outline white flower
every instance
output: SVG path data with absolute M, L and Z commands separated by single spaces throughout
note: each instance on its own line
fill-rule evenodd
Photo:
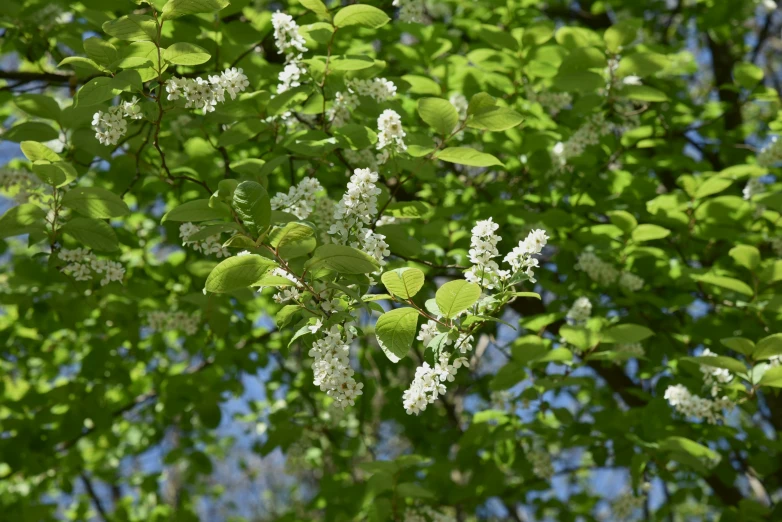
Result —
M 271 200 L 272 209 L 288 212 L 293 214 L 300 219 L 307 219 L 314 208 L 316 204 L 316 195 L 324 189 L 317 179 L 309 177 L 303 179 L 299 184 L 289 188 L 288 193 L 277 193 Z
M 636 292 L 642 289 L 644 284 L 644 280 L 640 277 L 628 272 L 623 272 L 619 279 L 619 285 L 627 290 L 631 292 Z
M 58 258 L 68 263 L 64 268 L 64 272 L 71 275 L 78 281 L 84 281 L 91 280 L 96 273 L 103 276 L 100 282 L 102 287 L 113 281 L 117 281 L 121 283 L 124 279 L 125 269 L 119 262 L 96 258 L 88 249 L 80 248 L 70 250 L 62 248 L 58 254 Z
M 150 328 L 154 331 L 162 332 L 171 331 L 182 331 L 187 335 L 195 335 L 200 325 L 200 316 L 198 312 L 191 314 L 181 311 L 155 311 L 147 313 L 147 321 Z
M 748 200 L 752 199 L 756 195 L 762 193 L 764 190 L 764 185 L 757 176 L 749 179 L 747 183 L 743 189 L 743 199 Z
M 590 251 L 580 253 L 575 269 L 584 271 L 593 280 L 602 285 L 607 285 L 616 282 L 619 276 L 619 272 L 611 265 L 603 261 Z
M 283 70 L 279 73 L 277 90 L 278 94 L 299 86 L 301 85 L 301 77 L 306 71 L 305 67 L 299 62 L 294 61 L 286 64 Z
M 550 115 L 555 116 L 562 110 L 567 107 L 572 103 L 572 96 L 568 93 L 561 93 L 553 92 L 548 89 L 544 89 L 541 93 L 536 93 L 530 85 L 526 85 L 525 88 L 526 99 L 532 103 L 539 103 Z M 558 154 L 561 154 L 561 149 Z
M 314 334 L 321 329 L 320 328 L 324 325 L 321 319 L 318 319 L 315 324 L 311 325 L 307 327 L 313 335 Z
M 440 333 L 437 328 L 437 323 L 432 320 L 428 320 L 427 322 L 421 325 L 417 338 L 417 339 L 421 341 L 425 348 L 426 348 L 431 341 Z
M 664 397 L 677 412 L 689 417 L 704 419 L 710 424 L 714 424 L 723 419 L 722 410 L 726 409 L 730 410 L 736 405 L 725 396 L 720 399 L 712 400 L 696 396 L 690 393 L 682 384 L 668 386 L 665 392 Z
M 204 113 L 213 112 L 217 104 L 225 101 L 226 91 L 233 100 L 249 86 L 249 81 L 241 68 L 230 68 L 225 70 L 219 75 L 210 75 L 207 80 L 199 77 L 193 79 L 172 77 L 166 82 L 167 100 L 176 100 L 183 96 L 185 100 L 185 107 L 190 108 L 194 107 L 202 109 Z
M 588 298 L 582 296 L 575 301 L 569 310 L 566 316 L 569 323 L 574 324 L 582 324 L 588 320 L 591 316 L 592 310 L 592 305 Z
M 629 75 L 631 76 L 627 76 L 622 79 L 622 83 L 625 85 L 634 85 L 632 86 L 642 85 L 642 81 L 640 77 L 633 75 Z
M 618 521 L 625 520 L 632 516 L 636 510 L 642 509 L 647 498 L 644 495 L 638 496 L 633 495 L 632 492 L 626 492 L 615 499 L 612 504 L 612 511 L 614 516 L 614 520 Z
M 762 6 L 769 14 L 777 9 L 777 3 L 773 0 L 762 0 L 761 3 Z
M 760 152 L 757 157 L 757 162 L 760 167 L 771 167 L 782 161 L 782 141 L 778 140 L 778 136 L 773 136 L 769 144 L 766 145 Z
M 127 131 L 127 123 L 123 117 L 123 108 L 120 106 L 112 106 L 106 112 L 100 111 L 96 112 L 93 117 L 92 126 L 96 133 L 95 136 L 102 145 L 116 145 Z
M 337 406 L 344 409 L 349 405 L 354 405 L 356 397 L 363 394 L 363 383 L 357 383 L 353 377 L 354 372 L 349 363 L 349 344 L 336 325 L 328 330 L 323 338 L 314 342 L 309 352 L 309 356 L 313 358 L 312 368 L 314 376 L 313 383 L 334 400 Z
M 554 469 L 551 456 L 548 452 L 540 449 L 534 449 L 526 452 L 526 459 L 532 464 L 534 474 L 538 477 L 546 481 L 551 480 L 554 474 Z
M 280 54 L 294 55 L 294 54 L 307 52 L 306 43 L 304 39 L 299 33 L 299 26 L 290 15 L 278 11 L 272 15 L 272 23 L 274 30 L 275 43 L 278 49 Z
M 426 8 L 424 0 L 393 0 L 392 5 L 400 8 L 399 13 L 399 20 L 403 22 L 416 23 L 426 23 Z
M 376 146 L 378 150 L 382 149 L 390 145 L 398 152 L 405 151 L 406 147 L 403 139 L 406 134 L 402 127 L 401 119 L 398 113 L 390 109 L 385 109 L 378 118 L 377 122 L 378 126 L 378 140 Z
M 124 116 L 133 119 L 139 119 L 143 118 L 141 111 L 141 109 L 138 105 L 138 99 L 135 95 L 131 101 L 122 102 L 120 106 L 122 110 Z
M 372 79 L 358 79 L 346 80 L 346 84 L 350 92 L 362 96 L 367 96 L 372 98 L 378 102 L 384 102 L 394 98 L 397 92 L 397 88 L 393 82 L 384 78 L 374 78 Z
M 453 93 L 449 98 L 450 103 L 453 105 L 457 112 L 460 121 L 464 121 L 466 118 L 469 105 L 468 101 L 464 95 L 460 93 Z
M 208 237 L 202 240 L 196 241 L 191 241 L 190 237 L 202 228 L 192 223 L 187 222 L 180 225 L 180 237 L 183 241 L 183 245 L 189 245 L 193 250 L 207 254 L 215 254 L 217 258 L 230 257 L 230 252 L 224 247 L 220 238 L 220 233 Z

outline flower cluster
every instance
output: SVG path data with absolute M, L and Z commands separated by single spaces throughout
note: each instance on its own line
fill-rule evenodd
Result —
M 76 281 L 86 281 L 91 280 L 95 277 L 101 276 L 100 282 L 101 286 L 105 286 L 113 281 L 122 282 L 125 274 L 125 270 L 121 263 L 97 258 L 88 249 L 82 248 L 78 248 L 71 250 L 63 248 L 59 251 L 58 255 L 59 259 L 68 263 L 64 268 L 64 272 L 72 276 Z
M 606 120 L 601 112 L 590 117 L 585 124 L 578 128 L 574 134 L 565 142 L 558 142 L 552 150 L 552 161 L 557 168 L 564 168 L 569 159 L 580 156 L 584 152 L 587 147 L 599 144 L 600 138 L 612 132 L 613 128 L 612 124 Z
M 731 381 L 733 377 L 728 369 L 715 367 L 701 364 L 700 366 L 700 370 L 703 375 L 704 382 L 707 386 L 711 386 L 711 393 L 712 397 L 716 397 L 719 392 L 719 384 L 725 384 Z M 707 348 L 701 354 L 702 357 L 715 357 L 718 355 Z
M 349 354 L 349 346 L 352 341 L 352 335 L 346 326 L 345 335 L 341 333 L 339 327 L 335 325 L 326 332 L 325 337 L 314 342 L 309 352 L 309 356 L 313 358 L 312 368 L 314 376 L 314 384 L 334 400 L 337 406 L 344 409 L 349 405 L 353 405 L 357 396 L 362 395 L 363 383 L 357 383 L 353 377 L 355 371 L 350 367 Z
M 760 194 L 764 191 L 764 184 L 758 177 L 754 177 L 749 179 L 742 191 L 744 200 L 751 200 L 755 195 Z
M 357 96 L 351 92 L 345 93 L 340 91 L 335 94 L 331 108 L 327 111 L 327 115 L 333 127 L 340 127 L 350 122 L 352 113 L 360 103 Z
M 277 90 L 278 94 L 301 85 L 301 77 L 306 71 L 301 61 L 303 53 L 308 51 L 305 40 L 299 33 L 299 26 L 290 15 L 278 11 L 272 15 L 272 24 L 274 28 L 275 43 L 279 54 L 286 54 L 286 62 L 283 71 L 279 73 Z
M 555 116 L 562 110 L 571 105 L 572 101 L 572 96 L 568 93 L 559 93 L 548 90 L 544 90 L 539 93 L 535 92 L 528 84 L 525 89 L 526 95 L 526 99 L 531 102 L 540 104 L 551 116 Z
M 538 449 L 531 449 L 526 452 L 526 457 L 532 466 L 532 471 L 537 477 L 547 481 L 551 480 L 555 472 L 550 454 L 544 450 Z
M 594 281 L 602 285 L 614 284 L 619 276 L 619 272 L 611 265 L 603 261 L 592 252 L 586 251 L 579 255 L 575 268 L 584 271 Z
M 778 141 L 778 136 L 773 136 L 770 143 L 765 146 L 760 152 L 757 157 L 757 162 L 759 166 L 767 168 L 772 167 L 782 161 L 782 141 Z
M 393 99 L 397 93 L 397 87 L 393 82 L 384 78 L 374 78 L 372 79 L 352 79 L 346 80 L 346 84 L 350 92 L 362 96 L 370 97 L 380 103 Z
M 352 165 L 371 169 L 372 170 L 377 170 L 378 164 L 377 158 L 375 152 L 371 149 L 367 148 L 356 151 L 349 149 L 344 150 L 343 153 L 347 161 Z
M 116 145 L 127 131 L 127 123 L 125 118 L 136 119 L 142 119 L 141 109 L 138 105 L 138 99 L 134 96 L 131 101 L 127 101 L 123 102 L 119 105 L 110 107 L 106 112 L 100 111 L 96 112 L 93 116 L 92 126 L 96 133 L 95 136 L 102 145 Z
M 194 335 L 198 332 L 201 318 L 197 312 L 192 314 L 182 311 L 155 311 L 147 313 L 147 318 L 148 326 L 154 331 L 160 332 L 173 331 L 181 331 L 188 335 Z
M 464 121 L 467 117 L 469 103 L 467 99 L 463 94 L 459 93 L 454 93 L 449 97 L 449 101 L 453 106 L 456 110 L 460 121 Z
M 34 191 L 44 186 L 38 178 L 30 172 L 16 169 L 3 168 L 0 172 L 0 186 L 4 190 L 10 192 L 14 187 L 18 190 L 13 199 L 20 204 L 27 202 L 30 198 Z
M 641 344 L 637 342 L 633 343 L 618 344 L 615 349 L 616 352 L 628 354 L 631 358 L 632 357 L 636 358 L 645 356 L 645 350 Z
M 289 188 L 288 193 L 277 193 L 271 200 L 271 205 L 272 209 L 288 212 L 303 220 L 310 216 L 316 204 L 316 195 L 324 189 L 317 179 L 309 177 L 304 179 L 298 184 Z
M 201 108 L 205 114 L 214 111 L 217 104 L 225 102 L 226 92 L 232 100 L 249 86 L 249 81 L 241 68 L 230 68 L 223 71 L 220 76 L 214 75 L 208 76 L 208 80 L 199 77 L 195 78 L 170 78 L 166 85 L 167 99 L 171 101 L 177 100 L 182 96 L 185 100 L 185 108 Z
M 423 0 L 393 0 L 392 6 L 399 7 L 399 20 L 403 22 L 414 23 L 426 23 L 426 14 L 425 1 Z
M 404 138 L 406 134 L 402 127 L 401 119 L 398 113 L 390 109 L 385 109 L 378 118 L 377 122 L 378 128 L 378 140 L 376 146 L 378 150 L 384 149 L 388 146 L 397 152 L 402 152 L 406 150 L 406 146 L 404 142 Z
M 724 396 L 719 399 L 711 400 L 694 395 L 682 384 L 668 386 L 665 392 L 664 397 L 677 412 L 688 417 L 693 417 L 699 419 L 705 419 L 709 424 L 714 424 L 723 419 L 722 411 L 732 409 L 735 405 L 730 399 Z
M 418 414 L 426 409 L 427 405 L 432 403 L 447 392 L 445 382 L 453 382 L 458 369 L 463 366 L 467 366 L 468 362 L 465 357 L 458 357 L 451 363 L 449 353 L 444 351 L 439 354 L 437 362 L 433 368 L 426 362 L 416 369 L 415 377 L 409 388 L 403 393 L 403 404 L 407 414 Z M 469 340 L 465 338 L 460 349 L 464 352 L 471 348 Z
M 217 258 L 229 257 L 230 253 L 222 244 L 219 233 L 212 235 L 202 239 L 192 240 L 189 238 L 201 230 L 201 227 L 189 222 L 181 224 L 179 230 L 183 245 L 189 245 L 193 250 L 207 254 L 215 254 Z
M 535 282 L 533 269 L 538 267 L 538 259 L 531 256 L 539 254 L 547 243 L 548 238 L 545 231 L 538 229 L 534 230 L 509 253 L 504 257 L 504 262 L 510 265 L 511 270 L 502 270 L 493 258 L 500 256 L 496 245 L 502 238 L 495 233 L 500 226 L 490 218 L 476 223 L 472 230 L 471 247 L 468 252 L 468 258 L 473 265 L 465 274 L 465 279 L 471 282 L 476 283 L 485 288 L 492 289 L 504 282 L 523 272 L 531 282 Z
M 627 272 L 623 272 L 619 278 L 619 285 L 623 288 L 631 292 L 636 292 L 642 289 L 644 284 L 644 279 L 634 274 Z
M 569 324 L 583 324 L 591 317 L 592 309 L 592 305 L 589 299 L 582 296 L 577 299 L 566 314 L 566 318 Z
M 362 250 L 379 261 L 381 265 L 385 264 L 385 257 L 391 254 L 383 235 L 376 233 L 366 226 L 372 224 L 378 212 L 377 205 L 377 197 L 381 191 L 376 185 L 378 178 L 378 174 L 367 169 L 355 169 L 347 186 L 347 191 L 334 209 L 333 220 L 328 232 L 336 243 L 348 245 Z
M 612 511 L 614 516 L 614 520 L 625 520 L 632 516 L 635 511 L 643 508 L 646 499 L 645 495 L 637 496 L 630 492 L 625 492 L 617 497 L 612 504 Z
M 281 304 L 291 301 L 298 301 L 301 296 L 300 288 L 301 290 L 303 288 L 303 284 L 293 275 L 284 269 L 277 267 L 270 272 L 271 276 L 281 277 L 289 280 L 292 287 L 290 287 L 283 285 L 278 285 L 280 289 L 273 297 L 273 299 L 276 303 Z M 265 288 L 260 286 L 259 292 Z

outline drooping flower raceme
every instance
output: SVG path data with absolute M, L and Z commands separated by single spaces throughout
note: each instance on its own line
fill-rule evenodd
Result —
M 112 106 L 106 111 L 99 111 L 94 114 L 92 124 L 96 139 L 103 145 L 116 145 L 127 131 L 127 123 L 124 117 L 124 112 L 122 106 Z
M 642 289 L 644 284 L 644 279 L 634 274 L 627 272 L 622 272 L 622 273 L 619 279 L 619 285 L 623 288 L 631 292 L 636 292 Z
M 350 92 L 354 93 L 361 96 L 367 96 L 372 98 L 376 101 L 380 103 L 393 99 L 397 93 L 397 87 L 393 82 L 384 78 L 375 78 L 371 79 L 352 79 L 346 80 L 346 84 Z
M 166 85 L 167 99 L 171 101 L 184 98 L 186 108 L 194 108 L 201 109 L 205 113 L 214 111 L 217 104 L 224 102 L 226 93 L 233 99 L 249 86 L 249 81 L 241 68 L 230 68 L 225 70 L 219 75 L 210 75 L 207 80 L 199 77 L 195 78 L 170 78 Z
M 719 393 L 719 385 L 729 383 L 733 378 L 733 377 L 728 369 L 715 367 L 702 364 L 700 366 L 700 370 L 703 375 L 704 382 L 707 386 L 711 386 L 711 393 L 712 397 L 716 397 Z M 701 353 L 701 357 L 715 357 L 718 355 L 707 348 Z
M 230 253 L 223 245 L 220 239 L 220 234 L 218 233 L 202 239 L 194 240 L 190 239 L 193 235 L 200 231 L 202 227 L 189 222 L 180 225 L 180 237 L 183 241 L 182 246 L 189 245 L 193 250 L 207 254 L 215 254 L 217 258 L 229 257 Z
M 381 191 L 376 185 L 379 178 L 377 173 L 367 169 L 355 169 L 347 186 L 347 190 L 334 210 L 333 223 L 328 230 L 335 243 L 348 245 L 362 250 L 377 260 L 381 265 L 385 264 L 385 258 L 391 254 L 384 235 L 375 233 L 369 226 L 373 223 L 378 212 L 377 203 L 377 197 Z
M 154 331 L 160 332 L 173 331 L 181 331 L 188 335 L 195 335 L 198 331 L 201 319 L 200 314 L 196 312 L 191 314 L 183 311 L 154 311 L 147 314 L 147 322 L 149 327 Z
M 274 28 L 275 43 L 278 49 L 278 53 L 286 56 L 285 65 L 278 77 L 278 83 L 277 90 L 278 94 L 301 85 L 301 78 L 307 72 L 302 62 L 302 53 L 307 52 L 306 42 L 299 32 L 299 26 L 290 15 L 278 11 L 272 15 L 272 24 Z
M 614 283 L 619 276 L 618 270 L 608 263 L 603 261 L 592 252 L 588 251 L 580 254 L 575 268 L 584 271 L 593 280 L 599 284 L 606 285 Z
M 755 177 L 749 179 L 742 191 L 744 200 L 751 200 L 755 195 L 760 194 L 764 191 L 764 185 L 760 179 Z
M 323 338 L 314 342 L 309 352 L 309 356 L 313 358 L 312 368 L 314 376 L 314 384 L 334 400 L 337 406 L 344 409 L 349 405 L 353 405 L 357 396 L 362 395 L 363 383 L 357 383 L 353 377 L 355 371 L 350 367 L 349 354 L 349 346 L 352 341 L 352 337 L 348 330 L 343 335 L 338 326 L 334 325 L 328 330 Z
M 665 392 L 664 397 L 677 412 L 686 416 L 701 419 L 705 419 L 709 424 L 714 424 L 723 419 L 722 410 L 731 410 L 735 405 L 731 400 L 724 396 L 719 399 L 711 400 L 694 395 L 682 384 L 668 386 Z
M 509 253 L 505 257 L 503 261 L 510 265 L 511 270 L 502 270 L 494 259 L 500 255 L 497 248 L 497 244 L 502 238 L 495 233 L 500 226 L 490 218 L 476 223 L 472 230 L 471 247 L 468 253 L 468 258 L 473 265 L 465 274 L 465 279 L 479 285 L 484 288 L 493 289 L 502 283 L 523 272 L 531 282 L 535 282 L 533 269 L 538 267 L 538 259 L 531 256 L 539 254 L 547 243 L 548 238 L 544 230 L 534 230 Z
M 10 192 L 16 189 L 16 193 L 13 199 L 18 203 L 26 203 L 35 192 L 39 189 L 45 187 L 38 177 L 30 172 L 22 170 L 6 168 L 0 169 L 0 188 L 7 192 Z
M 393 0 L 392 6 L 399 7 L 399 20 L 403 22 L 414 23 L 425 23 L 426 19 L 425 0 Z
M 78 281 L 87 281 L 99 276 L 101 277 L 100 282 L 101 286 L 105 286 L 113 281 L 122 282 L 125 274 L 125 270 L 121 263 L 103 259 L 98 259 L 90 250 L 83 248 L 78 248 L 71 250 L 63 248 L 58 252 L 58 258 L 68 263 L 62 270 L 73 277 Z
M 439 354 L 437 362 L 433 368 L 426 362 L 416 370 L 415 378 L 408 389 L 403 393 L 403 404 L 407 414 L 418 414 L 426 409 L 427 405 L 432 403 L 447 392 L 445 383 L 454 381 L 458 368 L 468 365 L 467 358 L 457 357 L 453 362 L 449 362 L 450 354 L 444 351 Z
M 271 205 L 272 209 L 288 212 L 295 215 L 298 219 L 307 219 L 315 207 L 316 203 L 316 195 L 324 189 L 318 180 L 312 177 L 308 177 L 289 189 L 288 193 L 277 193 L 271 200 Z
M 378 140 L 376 146 L 378 150 L 388 147 L 398 152 L 402 152 L 406 150 L 406 146 L 404 142 L 404 138 L 406 134 L 402 127 L 401 119 L 398 113 L 390 109 L 385 109 L 378 118 Z
M 592 305 L 589 299 L 582 296 L 577 299 L 566 314 L 566 318 L 570 324 L 583 324 L 591 317 L 592 309 Z

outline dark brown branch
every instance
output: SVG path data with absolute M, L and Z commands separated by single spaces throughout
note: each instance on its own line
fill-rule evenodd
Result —
M 107 512 L 105 510 L 94 488 L 90 479 L 84 471 L 80 475 L 81 480 L 97 511 L 101 520 L 107 522 L 108 520 Z

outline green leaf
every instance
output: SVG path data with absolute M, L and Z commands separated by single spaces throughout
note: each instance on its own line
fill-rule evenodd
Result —
M 120 197 L 108 190 L 98 187 L 77 187 L 66 192 L 62 200 L 63 206 L 74 210 L 87 217 L 96 218 L 110 218 L 123 216 L 129 214 L 130 210 Z
M 452 163 L 478 167 L 487 167 L 495 165 L 504 166 L 502 162 L 494 156 L 490 154 L 481 152 L 471 148 L 465 147 L 448 147 L 442 151 L 437 155 L 437 159 Z
M 103 31 L 112 36 L 121 40 L 136 41 L 155 41 L 157 34 L 157 27 L 155 21 L 151 16 L 132 14 L 128 14 L 117 19 L 105 22 L 102 26 Z
M 107 223 L 101 220 L 89 218 L 76 217 L 70 220 L 63 226 L 62 231 L 67 234 L 86 247 L 99 251 L 104 251 L 109 252 L 118 250 L 118 240 L 114 229 Z
M 607 343 L 632 343 L 639 342 L 655 334 L 650 328 L 635 324 L 620 324 L 609 328 L 601 332 L 601 341 Z
M 30 141 L 34 141 L 43 142 L 58 139 L 60 134 L 48 124 L 41 122 L 25 122 L 16 125 L 5 131 L 2 135 L 3 140 L 15 142 Z
M 207 278 L 205 287 L 208 292 L 219 293 L 225 293 L 249 287 L 258 281 L 265 273 L 278 265 L 270 259 L 254 254 L 235 256 L 224 260 L 213 269 Z
M 647 241 L 665 238 L 671 233 L 670 230 L 660 226 L 651 224 L 641 224 L 634 229 L 631 236 L 634 241 L 639 242 Z
M 37 116 L 44 119 L 59 120 L 61 111 L 58 103 L 51 97 L 39 94 L 24 93 L 16 95 L 13 99 L 14 104 L 20 109 L 33 116 Z
M 106 68 L 87 58 L 79 56 L 72 56 L 64 58 L 58 65 L 58 69 L 66 65 L 72 65 L 77 71 L 100 72 L 105 72 Z
M 33 163 L 32 168 L 37 177 L 45 183 L 55 187 L 59 187 L 69 183 L 77 178 L 78 174 L 74 168 L 69 164 L 64 162 L 58 161 L 55 163 L 51 163 L 45 160 L 39 160 Z
M 564 325 L 560 328 L 559 332 L 563 339 L 570 344 L 582 350 L 588 350 L 594 348 L 601 341 L 598 332 L 590 330 L 583 326 L 578 326 Z
M 329 11 L 325 4 L 320 0 L 299 0 L 300 3 L 306 8 L 312 11 L 321 18 L 328 19 L 332 18 Z
M 751 287 L 742 281 L 734 278 L 712 274 L 704 274 L 702 275 L 693 275 L 691 276 L 694 280 L 728 289 L 749 296 L 755 295 Z
M 724 177 L 711 177 L 705 181 L 696 189 L 694 197 L 697 199 L 701 199 L 708 196 L 721 192 L 729 187 L 733 183 L 732 179 Z
M 607 214 L 611 222 L 623 231 L 623 232 L 628 233 L 632 232 L 638 225 L 636 218 L 628 212 L 623 210 L 609 211 Z
M 751 89 L 757 86 L 762 82 L 764 75 L 763 69 L 749 62 L 738 62 L 733 68 L 733 76 L 735 80 L 740 86 Z
M 752 355 L 755 349 L 755 343 L 748 339 L 740 337 L 732 337 L 720 339 L 720 342 L 725 346 L 746 356 Z
M 203 13 L 210 13 L 221 10 L 229 5 L 230 0 L 169 0 L 163 7 L 162 11 L 164 20 L 168 20 L 187 15 Z
M 97 37 L 90 37 L 83 41 L 83 46 L 88 58 L 102 65 L 107 66 L 116 62 L 119 56 L 116 48 L 111 44 Z
M 649 76 L 656 74 L 664 70 L 670 63 L 668 58 L 664 55 L 647 51 L 646 53 L 638 53 L 623 56 L 620 61 L 616 73 L 617 77 L 623 77 L 631 75 L 635 75 L 643 78 Z
M 315 230 L 309 225 L 299 222 L 290 222 L 281 227 L 277 227 L 269 234 L 268 239 L 270 245 L 277 250 L 279 255 L 283 258 L 288 259 L 305 255 L 314 250 L 317 243 L 315 236 Z
M 164 50 L 163 54 L 163 58 L 169 62 L 176 65 L 187 65 L 185 66 L 199 65 L 208 62 L 211 57 L 210 53 L 205 49 L 199 46 L 189 43 L 183 42 L 179 42 L 173 44 Z
M 271 207 L 269 195 L 262 185 L 253 181 L 246 181 L 239 184 L 234 191 L 232 206 L 246 227 L 258 234 L 262 233 L 269 225 L 271 217 Z
M 724 369 L 728 370 L 735 374 L 742 374 L 746 372 L 747 368 L 745 364 L 733 358 L 725 356 L 700 356 L 696 357 L 685 357 L 681 359 L 689 361 L 702 365 Z
M 606 30 L 603 36 L 604 41 L 609 52 L 617 54 L 621 51 L 623 47 L 632 43 L 637 37 L 639 26 L 636 20 L 621 21 Z
M 377 271 L 380 267 L 379 263 L 373 258 L 367 254 L 357 249 L 348 246 L 333 244 L 321 245 L 316 249 L 312 258 L 305 263 L 304 268 L 310 270 L 321 268 L 326 268 L 342 274 L 364 274 Z
M 46 212 L 35 204 L 29 203 L 12 207 L 0 217 L 0 239 L 24 234 L 28 234 L 38 232 L 45 232 L 46 229 L 45 224 Z
M 729 254 L 737 264 L 751 270 L 757 268 L 761 261 L 760 253 L 757 247 L 746 245 L 737 245 L 730 250 Z
M 446 283 L 439 288 L 436 293 L 435 300 L 438 307 L 444 317 L 449 318 L 455 317 L 461 312 L 473 305 L 480 298 L 481 292 L 481 288 L 476 284 L 468 282 L 464 280 L 455 280 Z
M 544 354 L 543 356 L 536 359 L 532 362 L 536 363 L 557 362 L 565 362 L 572 361 L 573 355 L 571 351 L 567 348 L 559 347 L 561 348 L 556 348 Z
M 762 386 L 766 386 L 778 388 L 782 388 L 782 366 L 778 366 L 776 367 L 768 368 L 758 383 Z
M 52 162 L 52 163 L 61 161 L 59 155 L 45 145 L 34 141 L 23 141 L 21 144 L 21 149 L 24 155 L 32 162 L 40 161 L 40 160 Z
M 369 5 L 356 4 L 341 8 L 334 17 L 333 24 L 339 28 L 355 25 L 359 25 L 376 29 L 388 23 L 390 19 L 384 12 L 377 8 Z
M 633 100 L 652 102 L 662 102 L 668 100 L 668 96 L 663 92 L 650 86 L 642 85 L 624 85 L 621 90 L 622 95 L 627 98 Z
M 451 134 L 457 126 L 459 122 L 459 117 L 457 111 L 449 101 L 441 98 L 420 98 L 417 103 L 417 111 L 423 121 L 442 135 L 447 136 Z
M 397 202 L 389 204 L 385 209 L 384 214 L 390 216 L 409 219 L 419 219 L 427 217 L 430 214 L 431 210 L 430 206 L 423 202 L 419 201 L 408 201 L 404 202 Z
M 587 93 L 594 92 L 601 88 L 605 87 L 605 80 L 602 75 L 596 73 L 591 71 L 579 70 L 575 71 L 560 71 L 553 79 L 553 85 L 558 89 L 567 92 Z
M 113 79 L 106 77 L 98 77 L 87 81 L 77 93 L 75 99 L 75 104 L 80 107 L 96 105 L 111 99 L 121 92 L 114 87 Z
M 467 127 L 492 131 L 504 131 L 517 126 L 524 120 L 521 115 L 510 109 L 502 107 L 489 107 L 477 111 L 470 116 L 466 121 Z
M 419 314 L 415 309 L 407 307 L 395 309 L 381 315 L 375 326 L 375 332 L 379 344 L 388 358 L 395 363 L 406 356 L 413 343 L 416 335 L 418 318 Z
M 355 55 L 349 55 L 345 56 L 334 56 L 329 62 L 329 69 L 335 71 L 351 71 L 367 69 L 374 66 L 375 62 L 373 59 L 367 56 Z
M 200 199 L 185 203 L 176 207 L 165 214 L 160 222 L 170 221 L 181 222 L 196 222 L 219 219 L 223 219 L 229 216 L 224 211 L 217 209 L 210 208 L 208 199 Z
M 772 334 L 772 335 L 765 337 L 758 341 L 754 351 L 752 353 L 752 358 L 756 360 L 762 360 L 769 359 L 770 357 L 782 355 L 782 334 Z
M 416 268 L 406 267 L 384 272 L 380 278 L 386 288 L 390 293 L 403 299 L 408 299 L 416 295 L 423 286 L 425 281 L 424 273 Z

